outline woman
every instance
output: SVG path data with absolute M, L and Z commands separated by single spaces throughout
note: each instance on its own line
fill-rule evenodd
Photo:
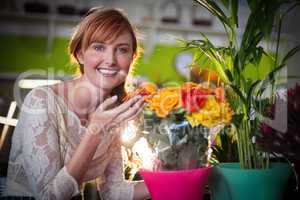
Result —
M 127 182 L 123 180 L 123 173 L 120 140 L 119 142 L 120 127 L 127 121 L 133 119 L 140 113 L 143 106 L 143 98 L 138 96 L 130 99 L 123 103 L 121 101 L 124 89 L 124 83 L 134 59 L 137 55 L 137 39 L 133 28 L 126 17 L 118 10 L 112 9 L 94 8 L 88 12 L 84 19 L 80 22 L 71 39 L 69 47 L 70 54 L 80 66 L 81 76 L 76 79 L 64 82 L 48 87 L 40 87 L 32 90 L 25 98 L 19 120 L 14 132 L 8 170 L 6 195 L 19 196 L 32 196 L 36 199 L 69 199 L 78 194 L 82 183 L 96 178 L 102 199 L 144 199 L 149 195 L 144 182 Z

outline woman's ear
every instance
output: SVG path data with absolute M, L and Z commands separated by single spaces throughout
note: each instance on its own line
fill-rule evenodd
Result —
M 76 54 L 77 59 L 80 65 L 81 65 L 85 64 L 83 62 L 84 58 L 83 60 L 83 54 L 82 50 L 79 50 Z

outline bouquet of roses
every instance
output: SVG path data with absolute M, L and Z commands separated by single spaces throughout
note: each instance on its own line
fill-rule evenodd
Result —
M 168 169 L 190 169 L 205 166 L 207 162 L 208 136 L 216 133 L 227 124 L 230 123 L 233 113 L 226 99 L 225 91 L 223 87 L 214 87 L 208 84 L 198 84 L 191 82 L 187 82 L 180 85 L 158 88 L 155 84 L 147 83 L 142 84 L 138 89 L 133 92 L 128 94 L 127 98 L 136 95 L 140 95 L 145 96 L 145 100 L 147 105 L 144 111 L 144 136 L 152 148 L 155 152 L 157 156 L 156 168 L 165 170 Z

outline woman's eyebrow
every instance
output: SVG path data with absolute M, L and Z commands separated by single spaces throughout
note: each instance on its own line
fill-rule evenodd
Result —
M 122 45 L 130 46 L 130 44 L 128 43 L 118 43 L 115 45 L 120 46 L 124 46 Z
M 129 43 L 124 42 L 126 43 L 124 43 L 123 42 L 115 44 L 115 46 L 126 46 L 130 47 L 132 45 Z M 91 44 L 97 44 L 108 45 L 111 43 L 105 42 L 96 41 Z
M 105 42 L 95 41 L 93 42 L 91 43 L 93 44 L 105 44 Z

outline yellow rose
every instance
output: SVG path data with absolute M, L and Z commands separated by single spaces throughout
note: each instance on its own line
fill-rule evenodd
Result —
M 218 124 L 224 123 L 226 124 L 230 122 L 231 121 L 232 113 L 231 108 L 230 110 L 229 104 L 224 102 L 218 103 L 215 98 L 211 97 L 209 98 L 208 98 L 203 108 L 197 112 L 193 113 L 191 113 L 185 116 L 186 118 L 190 123 L 193 127 L 201 124 L 202 125 L 209 128 L 217 125 Z

